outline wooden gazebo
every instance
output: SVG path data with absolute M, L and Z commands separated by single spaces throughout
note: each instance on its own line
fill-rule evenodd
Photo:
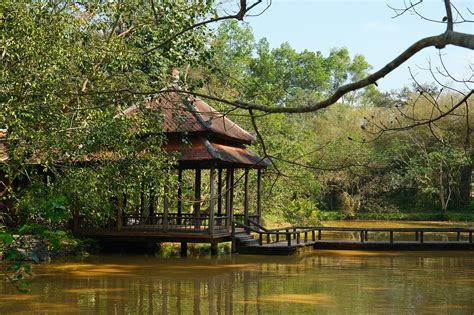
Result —
M 219 242 L 231 240 L 232 223 L 237 221 L 248 225 L 251 221 L 260 223 L 261 209 L 262 170 L 268 166 L 268 161 L 247 148 L 255 139 L 253 135 L 243 129 L 203 101 L 192 96 L 170 92 L 163 94 L 157 99 L 147 104 L 148 109 L 160 111 L 163 118 L 163 126 L 166 138 L 165 151 L 177 157 L 176 169 L 178 184 L 174 202 L 170 202 L 170 192 L 165 189 L 162 206 L 148 212 L 145 217 L 143 211 L 138 210 L 133 213 L 125 213 L 119 206 L 115 225 L 102 228 L 91 228 L 82 222 L 80 214 L 76 219 L 75 230 L 77 234 L 117 241 L 123 240 L 168 242 L 181 242 L 185 247 L 187 242 L 203 242 L 215 245 Z M 189 179 L 192 174 L 194 195 L 192 210 L 183 209 L 183 180 Z M 234 213 L 236 187 L 240 187 L 239 195 L 242 195 L 241 214 Z M 249 173 L 256 171 L 256 181 L 253 190 L 255 194 L 251 196 Z M 135 105 L 123 111 L 123 115 L 132 116 L 141 109 Z M 202 198 L 203 181 L 208 181 L 208 197 Z M 208 207 L 202 209 L 203 200 L 207 201 Z M 209 175 L 208 179 L 202 175 Z

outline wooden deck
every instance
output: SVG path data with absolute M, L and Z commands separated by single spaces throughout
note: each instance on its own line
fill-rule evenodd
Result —
M 189 227 L 184 227 L 180 230 L 177 226 L 171 230 L 167 231 L 161 228 L 157 228 L 142 226 L 133 226 L 131 227 L 124 227 L 120 229 L 112 228 L 90 229 L 80 229 L 74 233 L 78 236 L 92 238 L 102 241 L 129 242 L 174 242 L 197 243 L 217 243 L 231 241 L 231 233 L 224 230 L 214 232 L 211 235 L 208 230 L 203 228 L 201 230 L 197 229 L 189 230 Z
M 253 227 L 242 227 L 242 224 L 237 224 L 242 228 L 236 232 L 237 238 L 236 252 L 243 254 L 284 255 L 292 254 L 305 247 L 311 247 L 316 249 L 373 250 L 474 250 L 473 235 L 474 229 L 464 228 L 353 228 L 331 227 L 293 227 L 269 230 L 257 224 Z

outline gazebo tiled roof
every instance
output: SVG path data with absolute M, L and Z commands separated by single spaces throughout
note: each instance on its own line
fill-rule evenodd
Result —
M 185 95 L 180 95 L 175 92 L 161 93 L 160 98 L 149 102 L 146 107 L 150 109 L 157 109 L 161 110 L 163 118 L 163 128 L 165 133 L 169 136 L 173 135 L 192 134 L 201 134 L 214 135 L 220 138 L 245 144 L 249 144 L 256 139 L 253 135 L 246 131 L 235 123 L 200 99 L 193 96 Z M 122 112 L 127 116 L 132 115 L 140 109 L 136 106 L 131 106 Z
M 213 165 L 218 164 L 222 166 L 249 167 L 261 168 L 269 166 L 269 162 L 244 146 L 251 144 L 255 137 L 222 114 L 200 99 L 193 96 L 179 94 L 175 92 L 162 93 L 159 98 L 148 103 L 147 108 L 160 110 L 163 117 L 163 128 L 168 140 L 165 148 L 167 152 L 179 154 L 178 161 L 181 166 Z M 140 110 L 137 106 L 132 106 L 123 111 L 124 115 L 129 116 Z

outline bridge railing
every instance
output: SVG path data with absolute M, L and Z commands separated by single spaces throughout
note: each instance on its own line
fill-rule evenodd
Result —
M 455 238 L 450 241 L 473 243 L 473 237 L 474 229 L 470 228 L 362 228 L 340 227 L 318 227 L 296 226 L 286 227 L 274 229 L 266 229 L 250 220 L 250 225 L 246 225 L 235 221 L 236 226 L 243 227 L 247 232 L 252 233 L 257 236 L 260 245 L 276 243 L 285 241 L 288 246 L 294 246 L 302 243 L 323 241 L 323 236 L 332 236 L 331 240 L 334 240 L 334 232 L 350 232 L 352 236 L 356 235 L 359 242 L 364 243 L 369 241 L 369 236 L 377 235 L 377 241 L 385 241 L 392 244 L 398 241 L 406 241 L 406 239 L 400 240 L 395 237 L 401 234 L 409 236 L 411 241 L 418 242 L 422 244 L 426 241 L 426 234 L 440 234 L 444 235 L 444 241 L 450 242 L 449 235 L 455 234 Z M 345 240 L 339 237 L 335 240 Z M 382 240 L 379 239 L 382 235 Z

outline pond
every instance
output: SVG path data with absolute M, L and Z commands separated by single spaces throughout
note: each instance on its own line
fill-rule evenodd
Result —
M 70 313 L 103 314 L 271 314 L 400 313 L 448 313 L 471 314 L 474 310 L 474 254 L 470 252 L 396 252 L 334 251 L 308 250 L 296 256 L 280 257 L 241 255 L 225 255 L 216 257 L 192 258 L 161 258 L 143 255 L 104 255 L 73 259 L 35 266 L 30 294 L 18 294 L 7 282 L 0 283 L 0 314 L 66 314 Z

